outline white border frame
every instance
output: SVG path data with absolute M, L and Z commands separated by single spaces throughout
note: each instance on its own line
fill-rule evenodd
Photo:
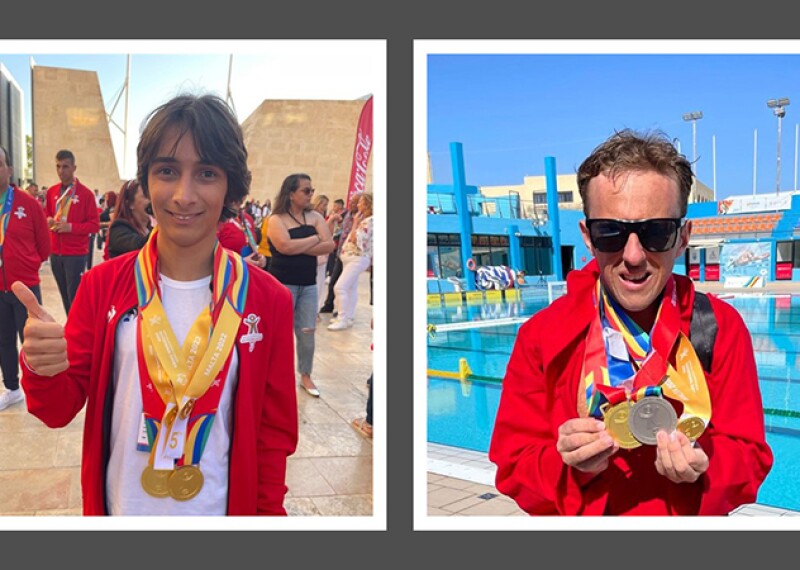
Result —
M 374 342 L 373 361 L 375 389 L 373 406 L 377 420 L 373 440 L 372 516 L 230 517 L 181 517 L 177 526 L 175 517 L 140 517 L 10 516 L 0 517 L 0 530 L 387 530 L 386 465 L 387 459 L 386 354 L 387 260 L 380 254 L 374 260 L 373 290 Z M 254 54 L 262 53 L 265 45 L 285 44 L 285 50 L 300 44 L 321 49 L 330 44 L 352 47 L 354 56 L 369 50 L 373 57 L 375 70 L 373 97 L 373 146 L 371 159 L 373 172 L 373 193 L 376 198 L 374 244 L 375 252 L 387 252 L 387 184 L 386 168 L 388 139 L 386 131 L 387 73 L 386 67 L 387 45 L 386 40 L 201 40 L 0 40 L 0 61 L 3 54 L 56 54 L 60 55 L 147 54 Z M 355 138 L 356 124 L 352 131 Z
M 418 530 L 734 530 L 800 530 L 800 517 L 792 516 L 682 517 L 571 517 L 433 516 L 427 515 L 427 389 L 427 355 L 426 330 L 427 318 L 426 287 L 427 215 L 425 209 L 427 186 L 427 55 L 468 54 L 766 54 L 800 54 L 800 40 L 670 40 L 647 41 L 639 40 L 533 40 L 529 41 L 459 40 L 414 40 L 414 188 L 413 219 L 415 228 L 412 271 L 414 276 L 414 406 L 414 528 Z

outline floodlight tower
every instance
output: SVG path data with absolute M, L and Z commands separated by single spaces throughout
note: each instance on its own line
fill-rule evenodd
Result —
M 767 106 L 773 110 L 773 112 L 778 119 L 777 146 L 777 167 L 776 194 L 780 194 L 780 173 L 781 151 L 781 127 L 782 119 L 786 113 L 785 107 L 790 104 L 790 100 L 787 98 L 782 98 L 778 99 L 771 99 L 767 101 Z

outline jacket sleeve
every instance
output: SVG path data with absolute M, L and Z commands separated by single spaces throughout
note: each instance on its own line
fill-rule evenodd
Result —
M 109 228 L 108 245 L 108 249 L 110 257 L 114 257 L 121 254 L 132 251 L 141 249 L 147 243 L 148 237 L 139 233 L 128 224 L 120 220 L 113 222 Z
M 44 210 L 40 207 L 35 207 L 30 209 L 33 222 L 34 237 L 36 250 L 42 262 L 48 259 L 51 252 L 51 247 L 50 232 L 47 224 Z M 36 205 L 38 206 L 38 200 Z
M 246 243 L 246 239 L 244 234 L 234 223 L 224 222 L 219 224 L 217 232 L 217 236 L 221 245 L 225 248 L 240 254 Z
M 277 295 L 274 319 L 270 326 L 274 328 L 273 341 L 268 362 L 263 363 L 268 376 L 263 401 L 259 431 L 257 438 L 258 464 L 258 500 L 257 511 L 259 515 L 286 515 L 283 503 L 287 490 L 286 481 L 287 457 L 295 451 L 298 437 L 298 420 L 294 368 L 293 304 L 290 292 L 282 287 Z
M 532 515 L 564 514 L 563 495 L 567 484 L 576 489 L 577 484 L 556 449 L 556 436 L 552 426 L 553 409 L 552 387 L 548 387 L 540 349 L 541 344 L 540 334 L 547 334 L 541 330 L 540 321 L 534 317 L 521 327 L 511 355 L 503 382 L 501 397 L 489 451 L 489 459 L 497 465 L 496 482 L 497 489 L 515 500 L 521 508 Z
M 715 344 L 711 375 L 708 383 L 712 407 L 710 425 L 697 442 L 709 456 L 709 468 L 701 477 L 702 491 L 699 515 L 726 513 L 741 505 L 754 502 L 760 485 L 766 477 L 773 463 L 772 453 L 766 442 L 763 408 L 751 338 L 739 313 L 731 306 L 717 300 L 713 305 L 719 330 Z
M 37 375 L 26 364 L 23 350 L 20 355 L 22 375 L 21 382 L 25 392 L 28 411 L 48 426 L 54 428 L 63 427 L 69 424 L 83 407 L 87 398 L 96 327 L 94 296 L 92 292 L 91 278 L 87 272 L 78 290 L 65 326 L 69 367 L 66 371 L 51 377 Z

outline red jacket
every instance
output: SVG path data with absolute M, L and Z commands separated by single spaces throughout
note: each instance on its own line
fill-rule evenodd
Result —
M 94 193 L 75 178 L 76 190 L 66 221 L 73 225 L 71 232 L 63 233 L 51 232 L 51 245 L 52 253 L 58 255 L 87 255 L 89 246 L 88 235 L 99 233 L 99 217 Z M 60 183 L 49 188 L 46 193 L 45 210 L 47 218 L 54 218 L 56 211 L 56 203 L 61 191 Z
M 10 291 L 11 284 L 15 281 L 20 281 L 29 287 L 40 284 L 39 271 L 42 262 L 48 258 L 51 250 L 49 232 L 44 213 L 38 200 L 19 188 L 14 187 L 14 196 L 7 228 L 0 258 L 2 265 L 0 269 L 0 291 Z
M 235 218 L 231 218 L 218 224 L 217 235 L 221 245 L 227 249 L 241 254 L 242 250 L 248 245 L 246 234 L 240 225 L 240 221 Z M 254 238 L 256 234 L 253 219 L 249 214 L 244 213 L 245 222 L 250 230 Z
M 228 515 L 284 515 L 285 478 L 287 457 L 293 453 L 297 445 L 298 425 L 294 371 L 293 308 L 289 291 L 265 271 L 251 271 L 244 314 L 262 317 L 256 328 L 264 338 L 250 345 L 240 337 L 252 331 L 242 322 L 235 345 L 239 359 L 238 382 L 233 404 L 233 423 L 229 470 Z M 21 356 L 22 379 L 28 410 L 50 427 L 64 427 L 86 405 L 83 442 L 81 477 L 84 515 L 106 515 L 105 484 L 112 411 L 108 404 L 111 399 L 116 329 L 120 316 L 137 305 L 133 267 L 138 252 L 130 252 L 98 265 L 84 275 L 65 328 L 70 369 L 52 378 L 38 376 L 30 371 Z
M 738 506 L 755 501 L 757 491 L 772 466 L 773 458 L 765 439 L 764 417 L 751 339 L 739 313 L 728 304 L 710 295 L 718 327 L 711 373 L 706 375 L 713 410 L 710 425 L 697 441 L 709 457 L 709 469 L 694 483 L 675 484 L 657 473 L 655 446 L 646 445 L 630 450 L 621 449 L 611 458 L 608 468 L 582 487 L 576 478 L 576 470 L 564 464 L 556 448 L 559 426 L 569 419 L 577 417 L 577 397 L 588 324 L 596 317 L 590 294 L 598 276 L 598 266 L 594 260 L 582 270 L 568 274 L 566 295 L 532 317 L 521 327 L 504 378 L 500 402 L 488 457 L 497 465 L 496 486 L 532 515 L 591 515 L 614 514 L 658 515 L 725 515 Z M 694 296 L 693 283 L 686 277 L 675 275 L 683 332 L 688 335 Z

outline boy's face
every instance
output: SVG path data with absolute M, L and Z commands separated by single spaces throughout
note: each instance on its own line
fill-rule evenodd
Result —
M 65 185 L 72 183 L 76 169 L 76 165 L 72 159 L 63 159 L 61 160 L 57 160 L 56 164 L 57 174 L 62 184 Z
M 148 168 L 148 184 L 150 197 L 159 232 L 159 249 L 173 247 L 200 252 L 211 251 L 216 240 L 216 231 L 227 192 L 227 175 L 221 167 L 203 163 L 196 150 L 191 131 L 184 134 L 175 148 L 178 131 L 174 129 L 163 138 L 158 152 Z M 192 251 L 184 251 L 186 255 Z

